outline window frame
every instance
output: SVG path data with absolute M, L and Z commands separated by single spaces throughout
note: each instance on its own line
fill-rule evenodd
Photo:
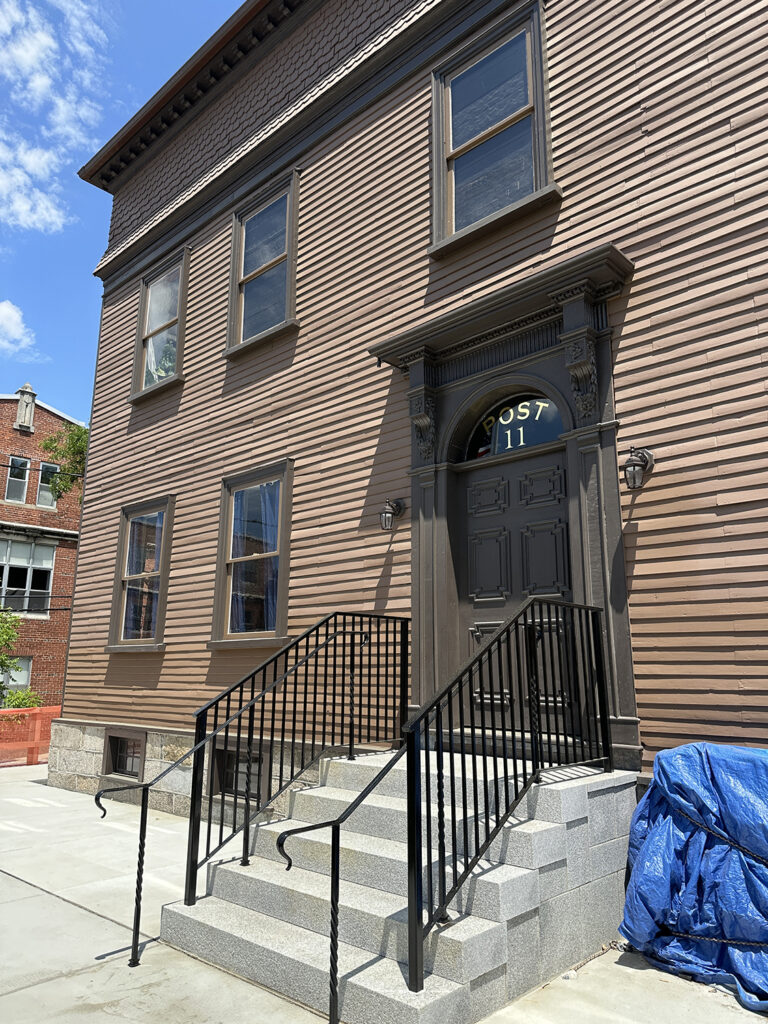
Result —
M 432 98 L 433 120 L 432 143 L 432 240 L 427 253 L 434 258 L 439 258 L 466 242 L 472 241 L 531 210 L 562 198 L 562 191 L 553 181 L 548 95 L 544 49 L 544 35 L 539 2 L 524 5 L 453 50 L 432 72 Z M 528 116 L 532 119 L 533 192 L 458 230 L 454 230 L 453 173 L 449 171 L 449 163 Z M 522 32 L 526 33 L 529 93 L 528 104 L 455 149 L 450 148 L 450 85 L 455 78 Z
M 146 732 L 137 729 L 109 727 L 105 732 L 101 775 L 122 779 L 135 779 L 138 783 L 144 780 L 144 767 L 146 756 Z M 112 739 L 121 740 L 137 741 L 140 746 L 138 776 L 134 776 L 116 772 L 114 768 L 112 745 Z
M 271 184 L 267 189 L 262 190 L 247 203 L 235 210 L 232 216 L 232 250 L 230 268 L 228 323 L 224 357 L 229 358 L 235 357 L 267 340 L 298 329 L 299 323 L 296 317 L 296 285 L 299 189 L 300 172 L 295 168 L 289 176 Z M 286 261 L 286 303 L 284 320 L 244 340 L 239 340 L 242 321 L 242 286 L 282 262 Z M 286 224 L 286 254 L 269 262 L 245 277 L 242 272 L 244 253 L 245 222 L 283 196 L 287 195 Z
M 31 469 L 31 459 L 21 456 L 10 455 L 9 460 L 6 478 L 6 484 L 4 500 L 13 504 L 19 505 L 23 505 L 27 503 L 27 499 L 29 487 L 29 481 Z M 8 491 L 11 479 L 11 475 L 14 460 L 18 462 L 22 462 L 26 464 L 24 480 L 24 490 L 22 499 L 8 498 Z
M 175 504 L 175 495 L 167 495 L 159 498 L 145 500 L 123 507 L 120 511 L 117 551 L 108 643 L 104 652 L 111 653 L 128 651 L 137 652 L 165 651 L 164 635 Z M 127 577 L 125 571 L 129 549 L 131 520 L 138 516 L 163 511 L 164 517 L 158 575 L 159 583 L 155 634 L 153 638 L 123 639 L 127 585 L 126 580 L 135 577 Z
M 183 356 L 186 322 L 189 269 L 191 250 L 186 246 L 174 253 L 141 278 L 139 303 L 132 375 L 131 392 L 128 398 L 129 404 L 139 401 L 175 384 L 184 383 Z M 151 286 L 178 266 L 180 270 L 179 283 L 176 348 L 176 361 L 174 373 L 144 388 L 145 340 L 174 323 L 173 319 L 148 335 L 145 329 L 149 308 L 149 295 Z
M 12 674 L 12 670 L 5 670 L 2 674 L 2 680 L 6 690 L 6 696 L 13 690 L 31 688 L 32 678 L 33 655 L 14 655 L 19 662 L 28 662 L 27 677 L 26 685 L 13 685 Z
M 273 646 L 286 639 L 288 590 L 293 474 L 294 459 L 287 458 L 260 467 L 227 476 L 222 481 L 220 504 L 220 518 L 212 636 L 208 649 L 232 648 L 242 646 Z M 279 559 L 276 620 L 274 629 L 244 633 L 230 633 L 231 575 L 228 568 L 231 560 L 229 556 L 233 521 L 234 493 L 240 490 L 278 479 L 281 485 L 280 504 L 278 515 L 278 541 L 277 554 Z
M 36 498 L 36 506 L 43 509 L 55 510 L 57 507 L 57 500 L 51 493 L 52 502 L 50 505 L 41 503 L 40 498 L 41 487 L 43 486 L 43 473 L 44 467 L 49 467 L 54 469 L 56 476 L 59 472 L 61 467 L 53 463 L 41 461 L 38 474 L 38 482 Z
M 57 542 L 34 536 L 5 535 L 0 538 L 0 542 L 19 542 L 31 544 L 32 548 L 32 558 L 26 563 L 27 579 L 24 595 L 24 601 L 27 606 L 33 593 L 30 585 L 32 580 L 31 572 L 35 569 L 41 569 L 49 573 L 49 587 L 46 600 L 47 607 L 43 610 L 25 608 L 21 609 L 12 608 L 13 613 L 22 619 L 46 620 L 50 618 L 56 560 Z M 6 607 L 4 593 L 7 589 L 7 580 L 8 570 L 11 566 L 10 557 L 9 549 L 7 561 L 0 561 L 0 608 Z M 35 548 L 39 546 L 52 549 L 51 566 L 47 567 L 33 564 Z M 23 566 L 16 565 L 16 569 Z M 43 592 L 34 591 L 35 594 Z

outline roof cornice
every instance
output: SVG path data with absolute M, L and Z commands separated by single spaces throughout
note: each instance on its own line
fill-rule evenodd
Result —
M 209 94 L 219 91 L 235 69 L 241 68 L 243 60 L 270 40 L 276 29 L 289 19 L 297 9 L 307 4 L 307 0 L 247 0 L 228 20 L 184 65 L 78 172 L 80 177 L 105 191 L 113 192 L 121 175 L 162 138 L 183 118 L 188 118 Z

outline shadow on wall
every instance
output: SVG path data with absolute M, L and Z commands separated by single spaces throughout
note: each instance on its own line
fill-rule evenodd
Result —
M 128 423 L 127 431 L 129 435 L 136 432 L 147 431 L 154 427 L 173 421 L 177 415 L 181 401 L 183 385 L 181 381 L 168 386 L 162 393 L 151 392 L 152 397 L 145 401 L 141 400 L 132 405 Z
M 292 330 L 273 339 L 247 346 L 241 353 L 226 359 L 221 390 L 221 398 L 231 398 L 244 391 L 255 389 L 271 378 L 278 377 L 291 369 L 295 359 L 298 337 L 298 331 Z
M 444 302 L 449 305 L 459 292 L 465 297 L 490 277 L 499 275 L 549 251 L 560 220 L 561 206 L 557 206 L 547 209 L 537 208 L 523 213 L 512 223 L 505 223 L 485 231 L 474 241 L 463 244 L 461 248 L 445 255 L 440 260 L 429 258 L 429 278 L 424 297 L 425 308 Z

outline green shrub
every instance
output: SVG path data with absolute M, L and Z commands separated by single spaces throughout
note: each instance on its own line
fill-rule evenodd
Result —
M 33 708 L 42 706 L 42 698 L 29 687 L 25 689 L 14 689 L 7 692 L 4 705 L 8 708 Z

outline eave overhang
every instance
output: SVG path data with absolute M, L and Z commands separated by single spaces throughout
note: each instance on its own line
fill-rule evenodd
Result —
M 212 92 L 218 94 L 236 69 L 241 67 L 245 58 L 269 41 L 277 29 L 301 7 L 307 6 L 308 0 L 247 0 L 228 20 L 140 110 L 77 172 L 82 179 L 110 193 L 115 191 L 120 177 L 172 130 L 181 119 L 186 120 L 199 109 L 202 102 Z

